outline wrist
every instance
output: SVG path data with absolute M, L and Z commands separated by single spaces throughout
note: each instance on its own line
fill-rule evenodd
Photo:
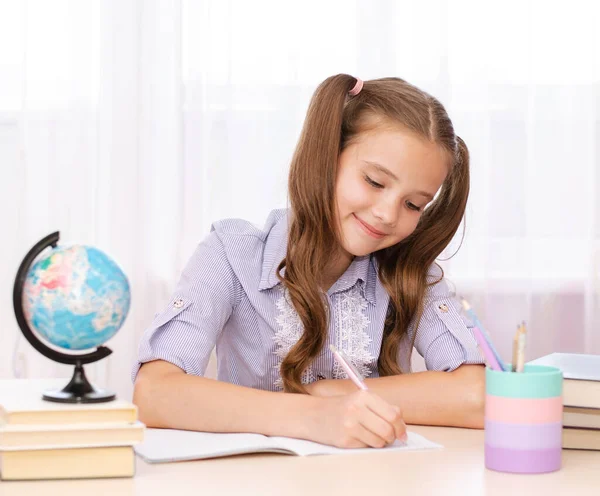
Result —
M 316 422 L 317 422 L 323 399 L 318 397 L 306 394 L 286 393 L 276 393 L 282 401 L 267 423 L 267 432 L 263 433 L 270 436 L 283 436 L 304 439 L 311 439 L 311 435 L 314 431 Z
M 321 397 L 308 395 L 293 395 L 298 397 L 300 405 L 294 409 L 293 416 L 292 428 L 294 432 L 290 436 L 302 439 L 313 439 L 315 430 L 318 428 L 318 423 L 322 417 L 321 413 L 325 399 Z

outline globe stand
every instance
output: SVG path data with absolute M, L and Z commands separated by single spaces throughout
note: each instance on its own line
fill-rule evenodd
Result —
M 59 238 L 59 232 L 55 232 L 39 241 L 28 253 L 23 260 L 17 272 L 13 290 L 13 305 L 17 322 L 23 334 L 30 344 L 39 352 L 48 358 L 59 363 L 74 365 L 75 369 L 70 382 L 61 390 L 47 391 L 43 394 L 42 398 L 47 401 L 65 403 L 96 403 L 112 401 L 117 397 L 111 392 L 94 388 L 89 382 L 85 375 L 83 365 L 97 361 L 111 354 L 112 350 L 104 346 L 99 346 L 95 351 L 84 354 L 67 354 L 53 349 L 42 342 L 32 331 L 25 317 L 22 306 L 23 288 L 30 266 L 42 251 L 49 247 L 56 248 Z
M 42 399 L 53 402 L 76 403 L 95 403 L 111 401 L 115 399 L 116 395 L 112 392 L 100 389 L 95 389 L 89 382 L 86 376 L 82 363 L 75 364 L 74 372 L 70 382 L 62 390 L 48 391 L 44 392 Z

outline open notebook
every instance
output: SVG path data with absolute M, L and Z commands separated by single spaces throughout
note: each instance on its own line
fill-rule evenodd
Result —
M 270 437 L 258 434 L 238 433 L 211 433 L 166 429 L 155 429 L 147 428 L 144 441 L 134 448 L 137 454 L 149 463 L 159 463 L 222 457 L 252 453 L 278 453 L 303 456 L 315 455 L 338 454 L 429 449 L 438 449 L 443 447 L 413 432 L 408 432 L 408 442 L 404 445 L 397 441 L 393 444 L 379 449 L 368 448 L 354 449 L 341 449 L 305 440 L 283 437 Z

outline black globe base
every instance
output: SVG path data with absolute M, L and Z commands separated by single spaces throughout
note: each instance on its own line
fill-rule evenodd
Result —
M 80 395 L 76 393 L 64 390 L 46 391 L 42 396 L 44 400 L 53 402 L 66 403 L 98 403 L 111 401 L 115 399 L 116 395 L 112 392 L 99 389 L 95 389 L 94 391 Z
M 85 374 L 82 364 L 77 363 L 72 377 L 69 383 L 62 390 L 46 391 L 42 396 L 44 400 L 53 402 L 66 403 L 95 403 L 108 402 L 115 399 L 116 395 L 112 392 L 100 389 L 95 389 L 89 382 Z

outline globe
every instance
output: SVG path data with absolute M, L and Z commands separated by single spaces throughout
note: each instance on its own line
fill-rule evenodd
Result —
M 24 258 L 17 272 L 13 292 L 13 305 L 17 322 L 24 336 L 35 349 L 48 358 L 57 362 L 76 366 L 71 380 L 62 390 L 46 391 L 42 397 L 48 401 L 76 403 L 86 403 L 110 401 L 115 399 L 115 394 L 92 386 L 86 377 L 83 365 L 103 359 L 113 352 L 103 344 L 116 334 L 123 325 L 130 307 L 130 287 L 126 276 L 116 263 L 102 251 L 94 247 L 82 245 L 58 246 L 59 231 L 47 236 L 34 245 Z
M 46 340 L 58 347 L 70 350 L 83 350 L 99 346 L 115 335 L 122 325 L 130 307 L 130 292 L 128 280 L 116 263 L 100 250 L 89 246 L 75 245 L 68 247 L 54 249 L 46 256 L 35 262 L 26 276 L 23 292 L 23 308 L 28 324 Z

